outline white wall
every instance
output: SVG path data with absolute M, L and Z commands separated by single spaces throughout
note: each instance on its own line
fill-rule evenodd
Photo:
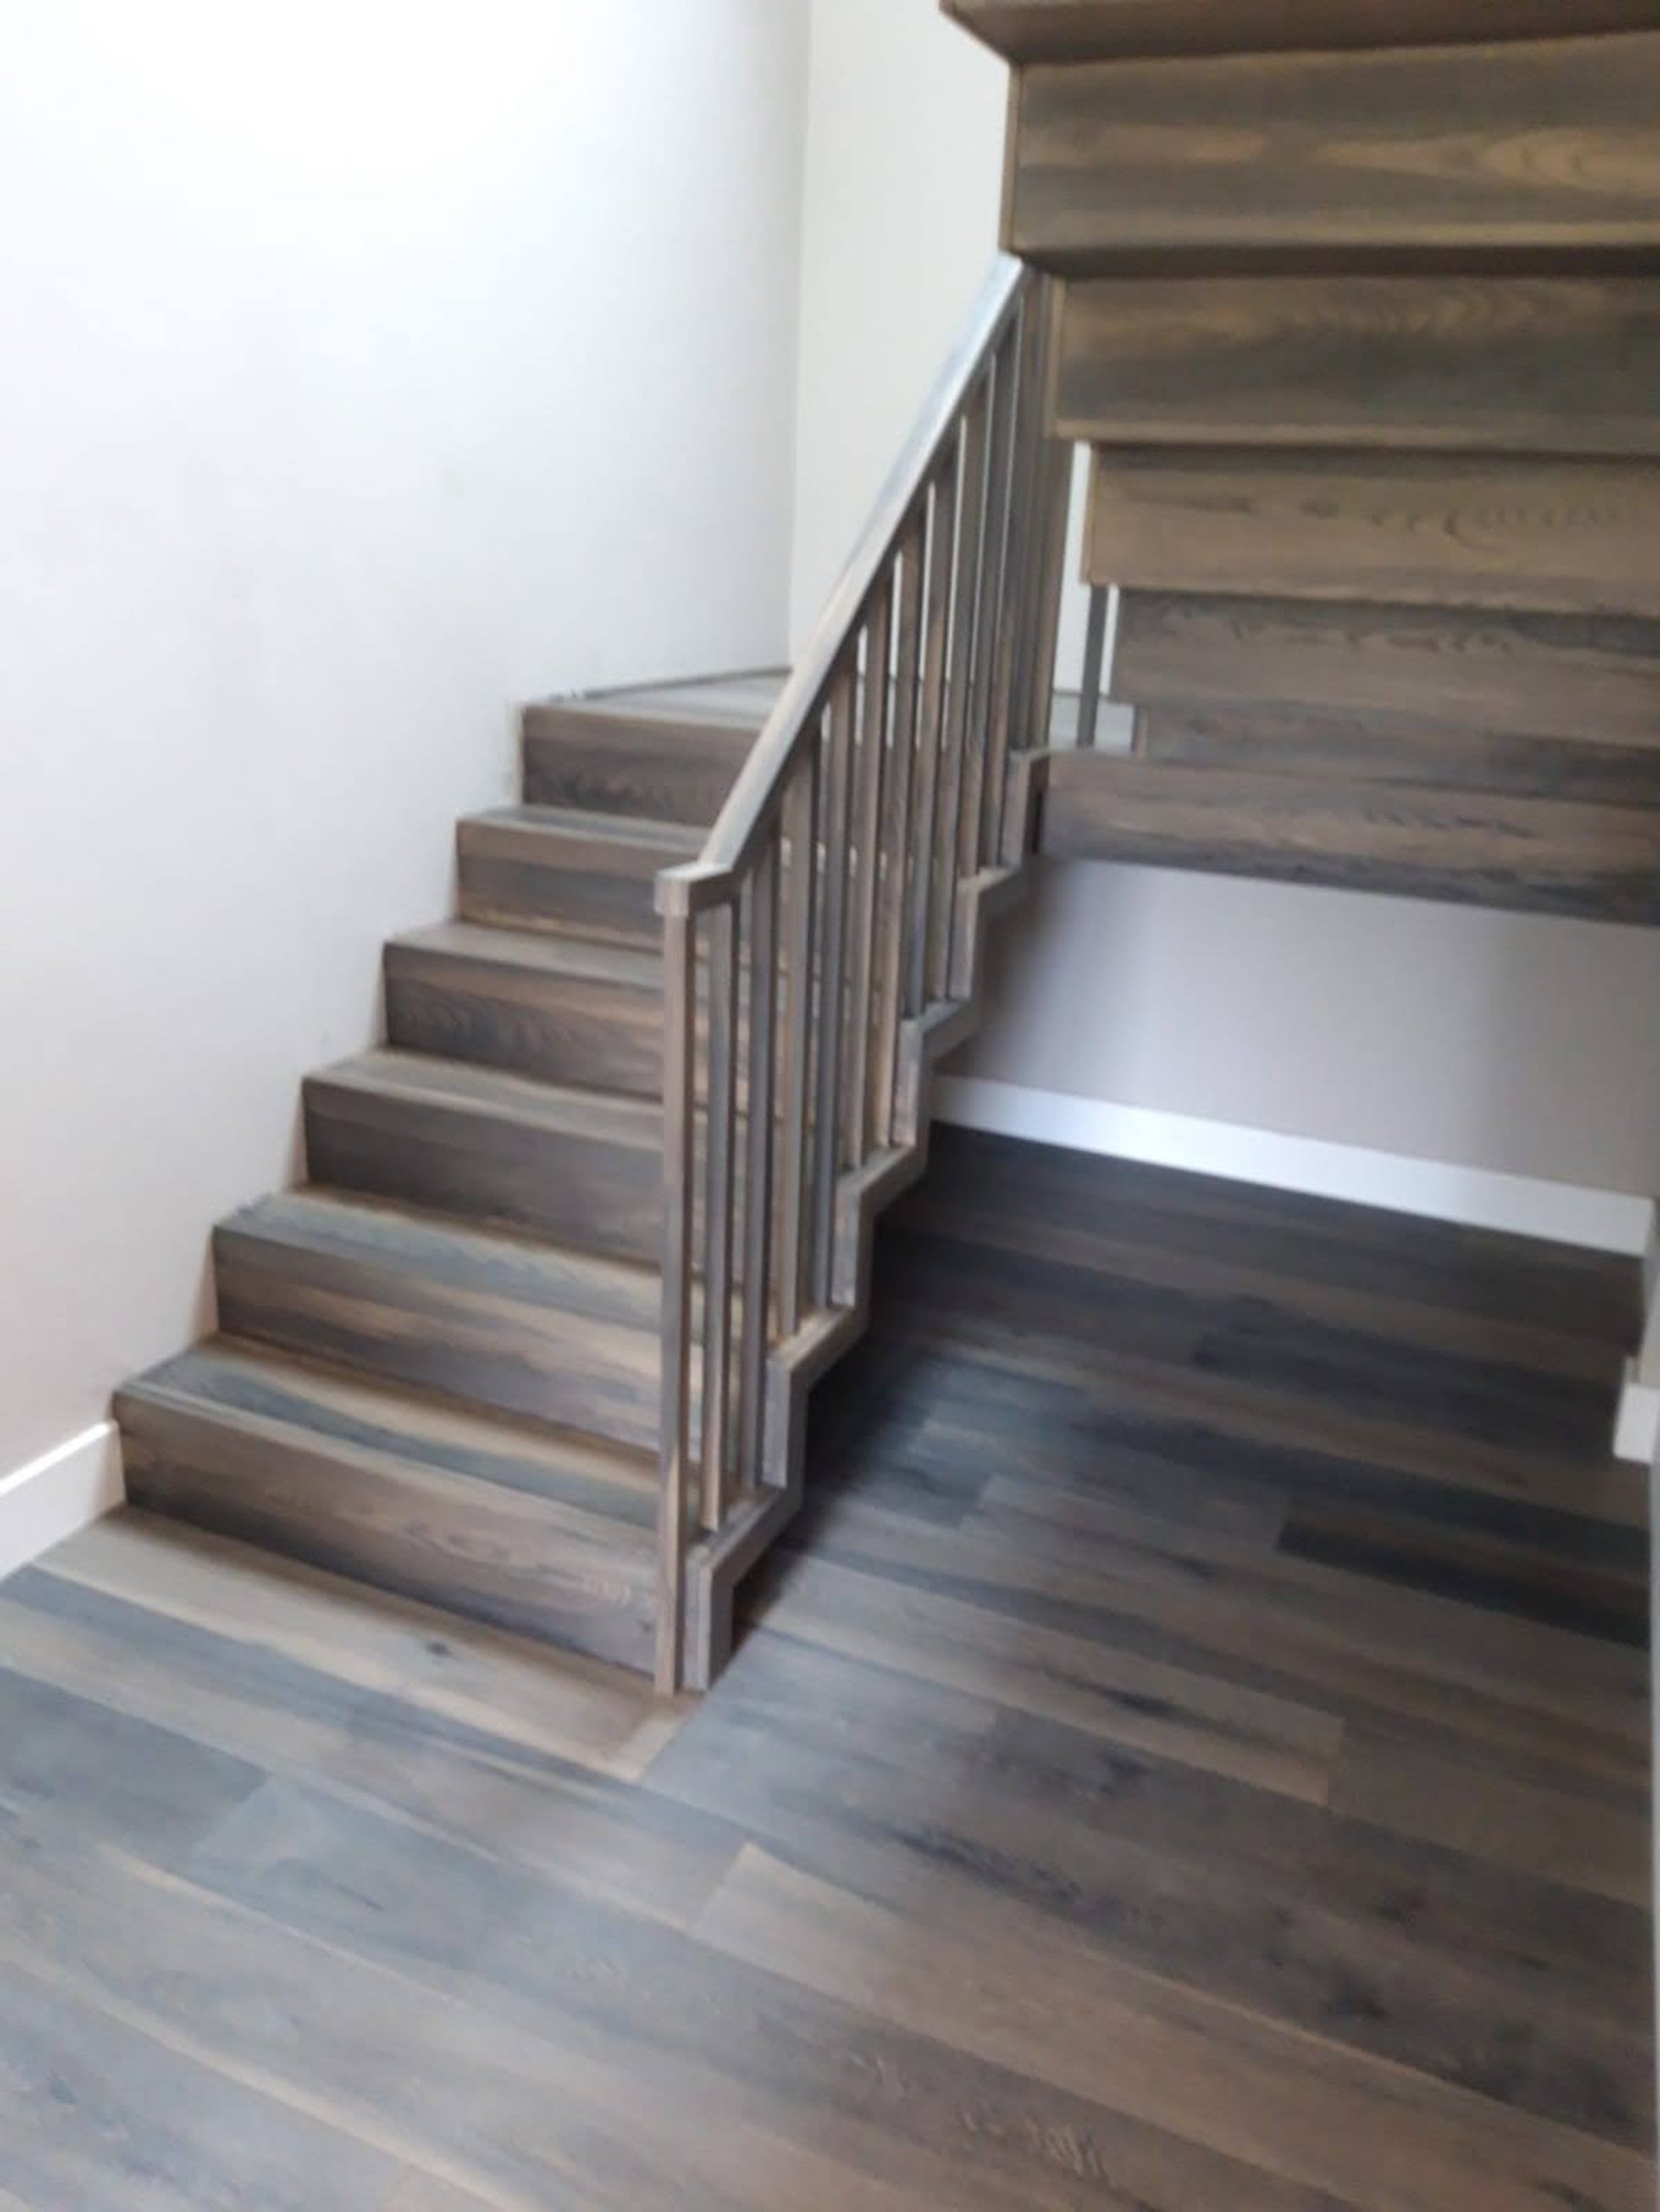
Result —
M 1050 864 L 1031 916 L 1006 926 L 986 1026 L 954 1064 L 957 1073 L 1350 1145 L 1637 1194 L 1660 1188 L 1660 935 L 1287 886 L 1100 866 Z M 927 385 L 961 328 L 995 240 L 1006 82 L 1002 66 L 943 20 L 934 0 L 814 0 L 808 120 L 793 630 L 803 635 Z M 1076 666 L 1076 627 L 1063 665 Z
M 1102 864 L 1044 862 L 1031 908 L 1000 930 L 992 958 L 993 1019 L 954 1067 L 980 1077 L 1507 1173 L 1638 1194 L 1660 1190 L 1660 937 L 1657 932 L 1300 886 Z
M 942 18 L 936 0 L 813 0 L 800 331 L 799 400 L 791 617 L 792 644 L 805 643 L 951 344 L 960 334 L 997 256 L 1007 75 L 1002 62 Z M 1068 591 L 1061 659 L 1063 682 L 1080 665 L 1087 594 L 1077 585 Z M 1082 509 L 1074 521 L 1075 568 Z
M 117 1379 L 185 1344 L 202 1322 L 207 1235 L 215 1216 L 290 1177 L 301 1072 L 372 1039 L 380 939 L 446 911 L 454 817 L 510 791 L 513 706 L 527 694 L 778 659 L 786 638 L 805 0 L 302 0 L 260 10 L 201 0 L 57 0 L 10 13 L 0 99 L 0 1474 L 99 1419 Z

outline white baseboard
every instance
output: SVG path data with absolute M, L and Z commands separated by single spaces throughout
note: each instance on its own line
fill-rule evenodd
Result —
M 1641 1256 L 1648 1247 L 1654 1210 L 1652 1199 L 1257 1129 L 1152 1109 L 1120 1105 L 973 1077 L 944 1077 L 935 1084 L 935 1116 L 945 1123 L 1108 1155 L 1614 1253 Z
M 112 1421 L 99 1423 L 0 1480 L 0 1579 L 4 1577 L 124 1502 L 124 1488 L 118 1431 Z
M 1638 1378 L 1636 1361 L 1627 1361 L 1618 1407 L 1612 1451 L 1618 1459 L 1653 1466 L 1660 1440 L 1660 1387 L 1644 1384 Z

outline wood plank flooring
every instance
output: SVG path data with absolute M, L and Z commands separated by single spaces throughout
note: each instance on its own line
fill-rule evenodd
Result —
M 432 2212 L 597 2207 L 616 2212 L 1652 2212 L 1647 1540 L 1641 1480 L 1605 1449 L 1619 1365 L 1636 1326 L 1636 1264 L 941 1130 L 932 1173 L 882 1231 L 874 1329 L 814 1400 L 808 1512 L 750 1592 L 743 1648 L 701 1709 L 655 1704 L 643 1682 L 132 1513 L 87 1532 L 0 1588 L 0 2205 L 7 2212 Z

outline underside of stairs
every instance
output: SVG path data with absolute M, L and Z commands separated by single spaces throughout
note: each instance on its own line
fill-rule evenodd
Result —
M 303 1093 L 308 1183 L 235 1213 L 214 1235 L 219 1334 L 122 1389 L 117 1401 L 130 1496 L 136 1504 L 520 1633 L 650 1672 L 658 1629 L 663 1206 L 663 972 L 654 885 L 660 871 L 694 859 L 763 722 L 779 679 L 761 675 L 531 707 L 523 722 L 523 802 L 459 824 L 459 917 L 392 941 L 385 950 L 386 1044 L 308 1078 Z M 1012 867 L 964 885 L 966 988 L 907 1026 L 896 1127 L 905 1137 L 843 1192 L 842 1303 L 805 1321 L 774 1454 L 785 1469 L 799 1467 L 807 1384 L 862 1327 L 864 1254 L 877 1206 L 921 1169 L 929 1060 L 967 1029 L 982 924 L 1020 887 Z M 730 1641 L 731 1589 L 795 1510 L 788 1480 L 692 1559 L 684 1679 L 704 1685 L 720 1670 Z

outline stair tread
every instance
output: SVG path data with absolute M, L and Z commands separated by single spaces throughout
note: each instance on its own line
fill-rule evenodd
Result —
M 565 976 L 656 992 L 661 988 L 662 963 L 658 953 L 547 930 L 512 930 L 455 919 L 394 937 L 388 949 L 435 955 L 503 966 L 517 966 Z
M 947 13 L 998 53 L 1015 63 L 1057 64 L 1267 50 L 1479 42 L 1571 35 L 1650 28 L 1652 18 L 1643 0 L 942 0 Z
M 396 1463 L 398 1472 L 429 1486 L 483 1482 L 558 1510 L 573 1531 L 591 1540 L 649 1550 L 654 1540 L 657 1476 L 650 1454 L 585 1435 L 521 1425 L 508 1418 L 432 1399 L 393 1384 L 377 1383 L 223 1336 L 197 1346 L 123 1387 L 117 1404 L 161 1403 L 245 1429 L 289 1432 L 313 1449 L 321 1448 L 360 1462 Z
M 245 1235 L 346 1262 L 409 1269 L 481 1298 L 509 1299 L 648 1336 L 655 1342 L 661 1321 L 661 1269 L 649 1264 L 597 1256 L 500 1227 L 480 1228 L 445 1215 L 310 1186 L 265 1198 L 229 1217 L 220 1227 L 222 1236 Z
M 684 683 L 637 686 L 530 702 L 529 711 L 539 714 L 607 718 L 660 726 L 667 731 L 703 729 L 753 735 L 763 727 L 786 679 L 786 671 L 755 671 L 725 679 L 698 679 Z
M 647 816 L 631 816 L 577 808 L 522 803 L 480 811 L 463 818 L 463 829 L 473 831 L 495 829 L 563 840 L 583 839 L 660 850 L 673 859 L 695 859 L 706 841 L 706 832 L 693 826 Z
M 308 1084 L 410 1098 L 552 1132 L 636 1143 L 655 1149 L 661 1145 L 661 1112 L 658 1104 L 626 1093 L 559 1084 L 475 1063 L 383 1046 L 334 1064 L 308 1077 Z

